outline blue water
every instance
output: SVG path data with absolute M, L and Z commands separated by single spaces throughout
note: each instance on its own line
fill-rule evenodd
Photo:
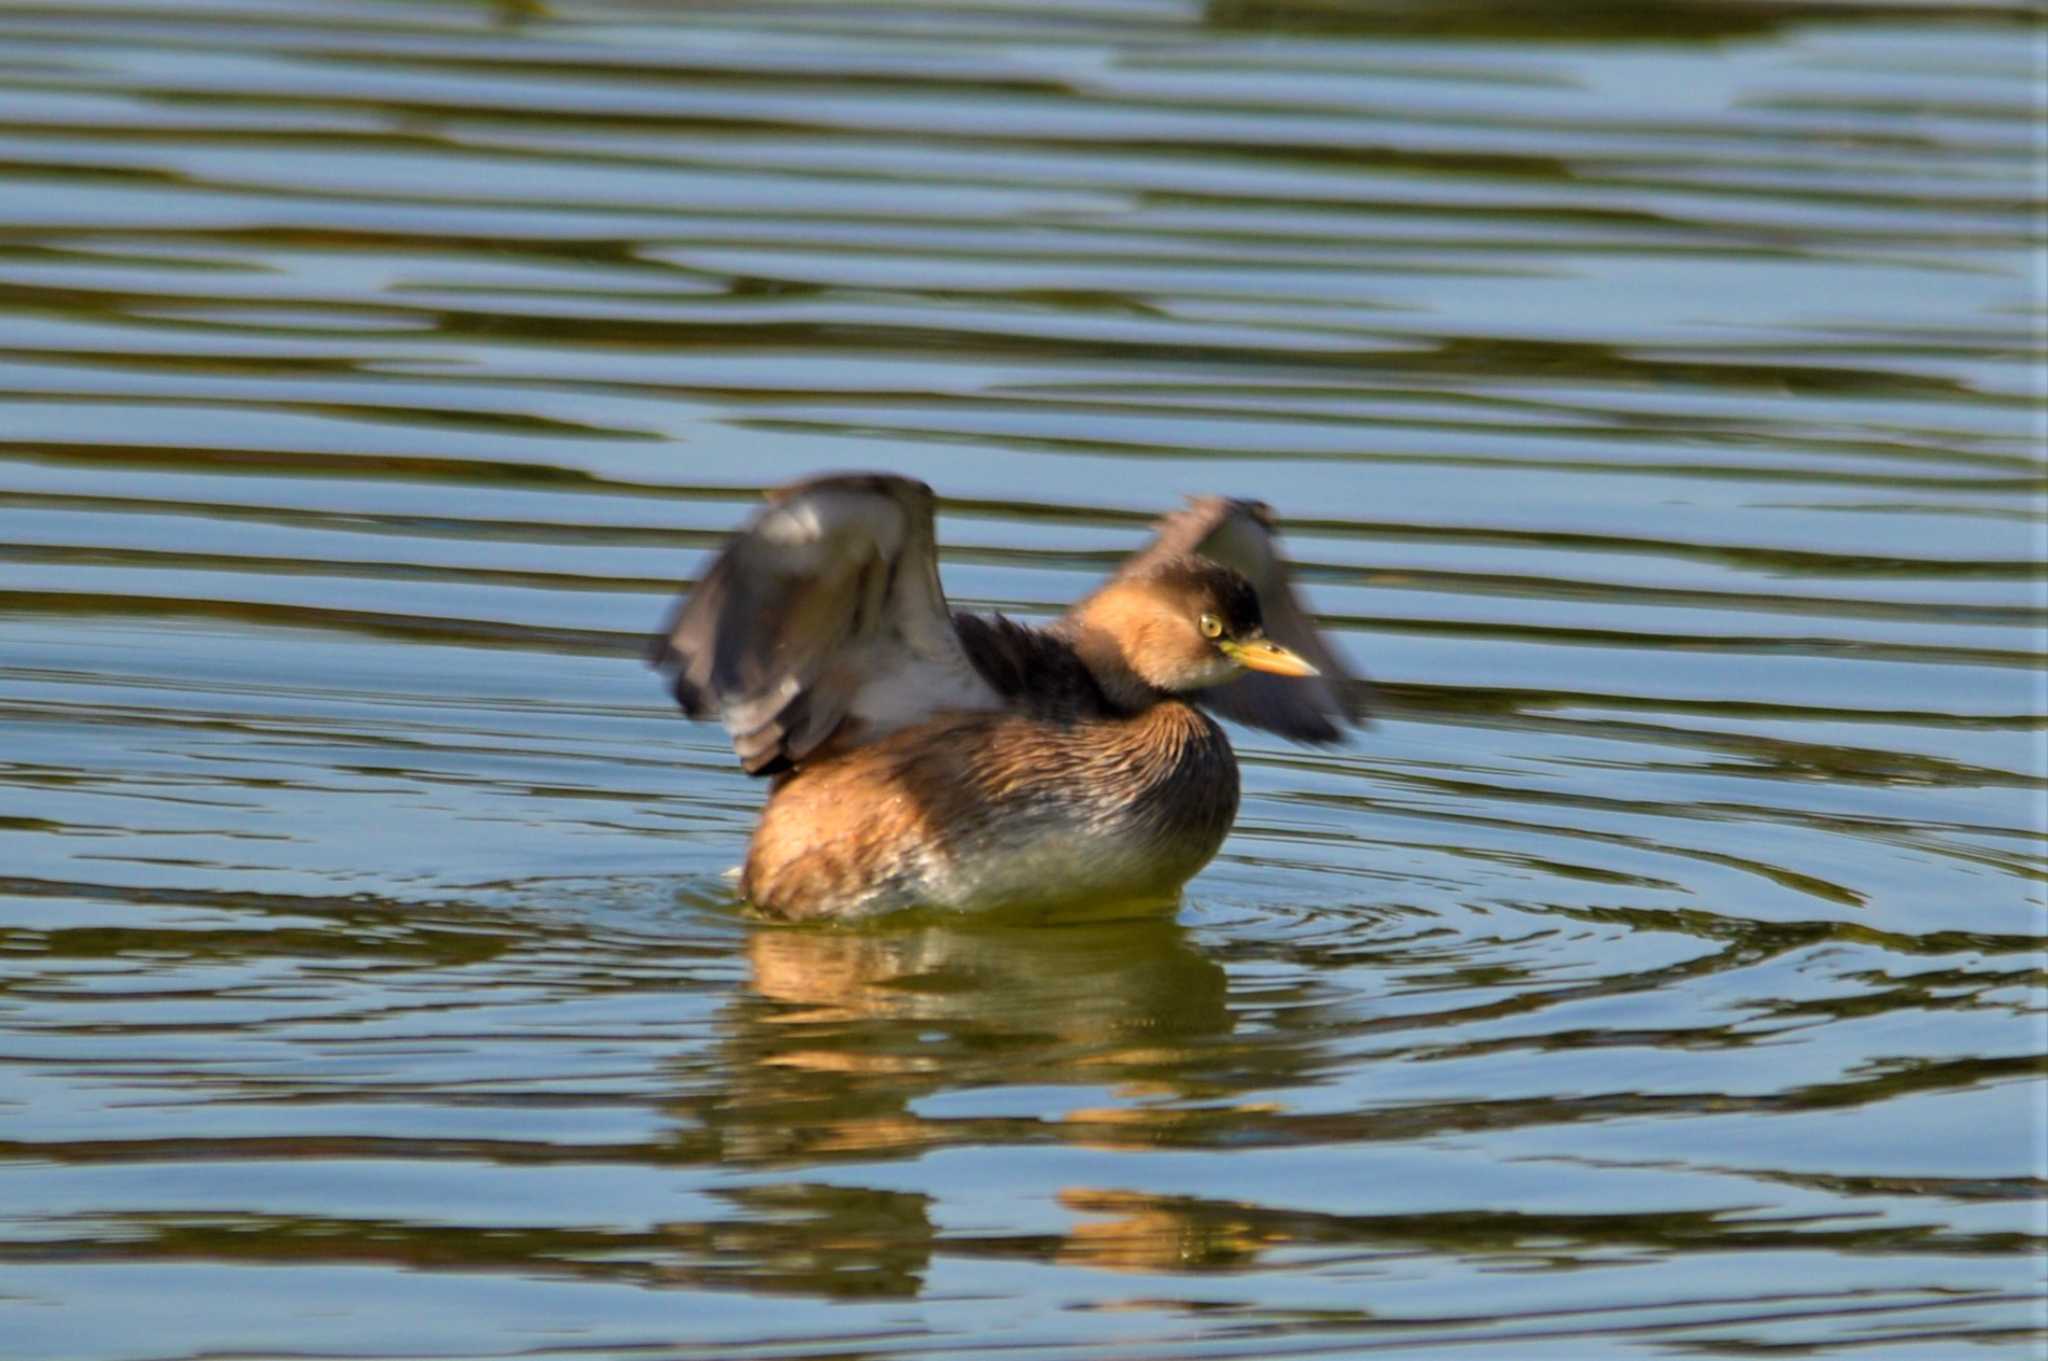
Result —
M 1397 10 L 1347 0 L 711 5 L 122 0 L 60 7 L 0 0 L 0 1356 L 49 1361 L 305 1358 L 1129 1357 L 1750 1355 L 2036 1356 L 2048 1335 L 2044 974 L 2044 321 L 2040 33 L 2018 7 L 1563 10 Z M 761 797 L 715 728 L 683 721 L 639 661 L 644 635 L 767 485 L 855 466 L 930 480 L 953 600 L 1038 618 L 1079 596 L 1187 493 L 1270 500 L 1321 623 L 1381 693 L 1375 725 L 1335 752 L 1238 730 L 1247 797 L 1234 834 L 1170 921 L 801 931 L 747 919 L 729 885 Z

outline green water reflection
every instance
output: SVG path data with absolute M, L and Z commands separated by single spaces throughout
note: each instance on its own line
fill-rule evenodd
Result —
M 0 978 L 0 1356 L 117 1361 L 228 1355 L 628 1358 L 1080 1356 L 1834 1354 L 2035 1356 L 2044 1322 L 2044 507 L 2038 22 L 2024 7 L 1285 3 L 776 5 L 254 3 L 0 4 Z M 760 798 L 718 731 L 676 717 L 639 658 L 668 601 L 768 484 L 870 465 L 936 485 L 947 589 L 959 604 L 1037 618 L 1078 597 L 1186 493 L 1254 494 L 1275 504 L 1321 623 L 1375 684 L 1373 729 L 1331 753 L 1237 732 L 1247 795 L 1235 833 L 1171 919 L 796 930 L 744 919 L 729 886 Z

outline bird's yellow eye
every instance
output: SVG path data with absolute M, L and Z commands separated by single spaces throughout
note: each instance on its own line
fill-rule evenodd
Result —
M 1205 613 L 1200 617 L 1199 626 L 1204 638 L 1215 639 L 1221 637 L 1224 631 L 1223 624 L 1219 617 L 1212 613 Z

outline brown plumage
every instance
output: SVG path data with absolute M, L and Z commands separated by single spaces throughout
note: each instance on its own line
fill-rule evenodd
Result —
M 677 611 L 655 654 L 686 714 L 723 717 L 745 769 L 775 779 L 742 874 L 741 889 L 757 910 L 789 918 L 860 918 L 919 905 L 966 910 L 1072 902 L 1167 903 L 1220 846 L 1238 805 L 1238 772 L 1226 736 L 1202 708 L 1311 742 L 1338 741 L 1341 721 L 1361 721 L 1360 690 L 1295 602 L 1264 505 L 1205 497 L 1162 523 L 1157 540 L 1059 620 L 1040 628 L 948 610 L 938 583 L 931 489 L 907 478 L 867 474 L 819 478 L 771 493 L 769 506 L 731 542 Z

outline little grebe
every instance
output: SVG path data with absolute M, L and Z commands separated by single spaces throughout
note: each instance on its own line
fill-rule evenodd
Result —
M 1338 720 L 1361 720 L 1360 690 L 1295 603 L 1264 504 L 1203 497 L 1161 523 L 1156 540 L 1063 617 L 1042 628 L 950 611 L 939 584 L 931 488 L 897 475 L 824 476 L 770 493 L 770 505 L 733 539 L 676 613 L 654 656 L 689 717 L 722 717 L 745 770 L 774 779 L 739 882 L 753 908 L 776 917 L 856 919 L 917 906 L 967 911 L 1066 902 L 1168 903 L 1219 848 L 1239 804 L 1237 765 L 1223 730 L 1199 707 L 1309 743 L 1339 741 Z

